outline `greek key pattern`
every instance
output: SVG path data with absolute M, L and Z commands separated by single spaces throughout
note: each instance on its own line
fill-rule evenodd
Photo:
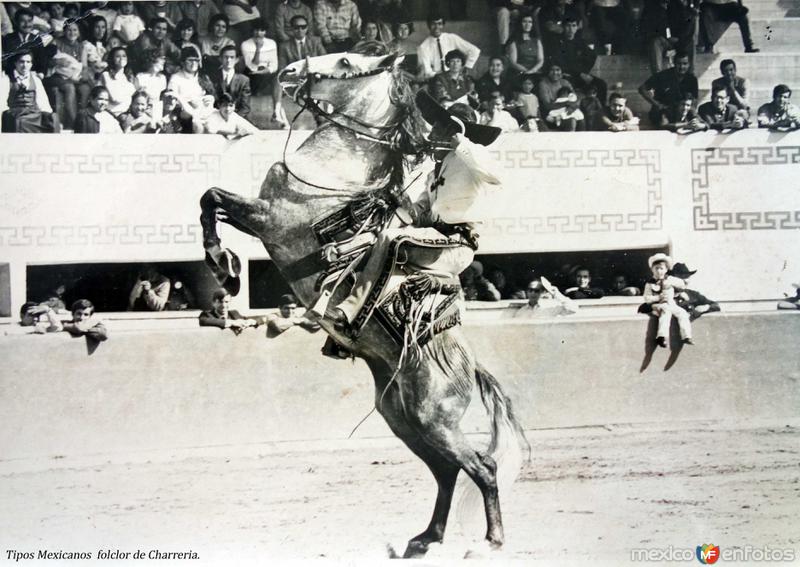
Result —
M 0 226 L 0 247 L 55 247 L 92 246 L 129 246 L 159 244 L 190 245 L 199 244 L 202 240 L 202 230 L 199 224 L 184 225 L 175 224 L 173 225 L 112 225 L 108 226 L 94 225 L 72 226 L 24 226 L 16 227 Z
M 663 222 L 661 152 L 657 149 L 596 149 L 534 150 L 514 149 L 494 153 L 505 168 L 510 170 L 576 168 L 633 168 L 643 168 L 644 176 L 643 189 L 646 193 L 646 210 L 638 212 L 559 215 L 540 217 L 501 217 L 493 219 L 490 230 L 494 233 L 509 235 L 632 232 L 661 230 Z M 599 187 L 606 187 L 606 183 L 600 183 Z
M 113 153 L 88 155 L 84 154 L 4 153 L 0 155 L 0 175 L 27 174 L 55 174 L 59 175 L 88 174 L 118 175 L 143 174 L 170 174 L 205 173 L 209 182 L 219 177 L 221 166 L 220 155 L 207 153 L 199 154 L 117 154 Z
M 693 149 L 691 153 L 694 228 L 699 231 L 730 230 L 784 230 L 800 228 L 800 211 L 796 210 L 725 212 L 712 209 L 710 191 L 709 172 L 712 167 L 717 166 L 729 167 L 739 165 L 787 165 L 800 164 L 800 146 L 760 146 L 758 147 L 723 148 L 711 148 Z

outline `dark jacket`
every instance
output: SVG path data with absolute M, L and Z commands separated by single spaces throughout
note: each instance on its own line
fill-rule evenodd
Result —
M 243 74 L 235 73 L 229 85 L 223 84 L 222 74 L 222 70 L 216 70 L 210 74 L 210 79 L 213 84 L 215 97 L 218 101 L 223 93 L 229 93 L 235 101 L 235 109 L 236 113 L 244 118 L 248 116 L 251 110 L 250 104 L 251 94 L 251 90 L 250 79 Z

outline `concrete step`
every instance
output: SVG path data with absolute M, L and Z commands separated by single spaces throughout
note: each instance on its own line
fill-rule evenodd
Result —
M 800 51 L 800 18 L 781 18 L 776 19 L 751 19 L 751 32 L 755 45 L 764 52 L 789 52 Z M 735 24 L 730 26 L 715 46 L 715 51 L 741 51 L 743 46 L 739 28 Z

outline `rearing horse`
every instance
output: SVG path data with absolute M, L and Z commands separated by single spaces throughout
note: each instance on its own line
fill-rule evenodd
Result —
M 302 303 L 310 307 L 319 297 L 314 285 L 325 268 L 321 245 L 310 224 L 356 201 L 402 186 L 406 157 L 423 148 L 426 126 L 414 104 L 414 94 L 401 73 L 397 55 L 370 56 L 348 53 L 320 56 L 291 64 L 280 73 L 281 84 L 288 93 L 302 89 L 311 100 L 324 101 L 334 107 L 332 114 L 322 113 L 326 119 L 291 156 L 271 167 L 255 200 L 216 188 L 209 189 L 201 199 L 201 218 L 206 258 L 219 282 L 233 292 L 238 291 L 237 257 L 221 246 L 216 223 L 222 221 L 259 238 Z M 486 539 L 494 548 L 503 545 L 504 535 L 498 493 L 498 476 L 516 478 L 527 441 L 497 380 L 478 364 L 459 326 L 441 332 L 421 347 L 417 359 L 402 363 L 401 348 L 373 316 L 356 340 L 338 333 L 329 319 L 321 319 L 323 329 L 369 365 L 376 387 L 375 405 L 391 429 L 429 468 L 438 484 L 438 493 L 429 527 L 409 541 L 404 557 L 424 555 L 431 543 L 442 542 L 459 471 L 463 470 L 481 491 L 487 524 Z M 491 421 L 492 442 L 486 452 L 472 448 L 459 426 L 476 384 Z M 337 302 L 347 294 L 346 285 L 331 300 Z

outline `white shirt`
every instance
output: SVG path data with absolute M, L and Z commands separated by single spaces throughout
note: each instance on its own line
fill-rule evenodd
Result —
M 119 34 L 125 43 L 133 43 L 139 36 L 146 29 L 144 23 L 140 17 L 134 14 L 127 15 L 119 14 L 114 21 L 112 29 L 113 31 L 120 32 Z
M 116 133 L 122 133 L 122 130 L 116 118 L 112 114 L 107 111 L 103 111 L 92 115 L 99 123 L 99 134 Z
M 108 89 L 110 97 L 109 112 L 116 116 L 126 111 L 130 106 L 131 102 L 131 98 L 136 88 L 128 79 L 123 71 L 117 72 L 116 76 L 112 76 L 109 71 L 102 72 L 102 79 L 103 85 Z
M 429 78 L 444 70 L 442 66 L 442 61 L 449 51 L 457 49 L 463 52 L 466 57 L 465 67 L 469 68 L 473 68 L 480 54 L 480 49 L 474 45 L 455 34 L 443 32 L 439 38 L 435 38 L 431 36 L 427 37 L 420 45 L 417 50 L 417 55 L 421 73 L 423 78 Z M 438 39 L 441 46 L 441 54 L 436 40 Z
M 495 111 L 494 116 L 490 116 L 488 112 L 482 113 L 480 120 L 481 124 L 500 128 L 504 132 L 512 132 L 520 130 L 519 125 L 515 119 L 505 110 Z
M 40 111 L 45 112 L 52 113 L 53 111 L 41 80 L 32 71 L 29 76 L 22 80 L 27 84 L 30 78 L 33 81 L 36 99 L 36 104 Z M 0 73 L 0 112 L 3 112 L 9 108 L 8 103 L 8 97 L 10 96 L 11 80 L 5 73 Z M 20 77 L 15 69 L 13 73 L 15 81 Z
M 260 50 L 258 50 L 260 60 L 258 64 L 252 63 L 257 50 L 254 39 L 250 38 L 242 43 L 241 47 L 241 51 L 245 66 L 254 74 L 275 73 L 278 69 L 278 53 L 276 41 L 268 38 L 264 38 L 264 42 Z M 264 66 L 266 69 L 260 71 L 258 66 Z
M 260 131 L 256 127 L 245 119 L 234 112 L 230 114 L 227 121 L 218 110 L 214 110 L 208 118 L 206 122 L 206 131 L 211 134 L 240 135 L 252 134 Z
M 161 93 L 166 89 L 167 83 L 166 76 L 162 73 L 155 75 L 143 72 L 137 74 L 135 78 L 135 85 L 137 89 L 144 90 L 148 95 L 150 99 L 150 103 L 154 105 L 160 100 Z

